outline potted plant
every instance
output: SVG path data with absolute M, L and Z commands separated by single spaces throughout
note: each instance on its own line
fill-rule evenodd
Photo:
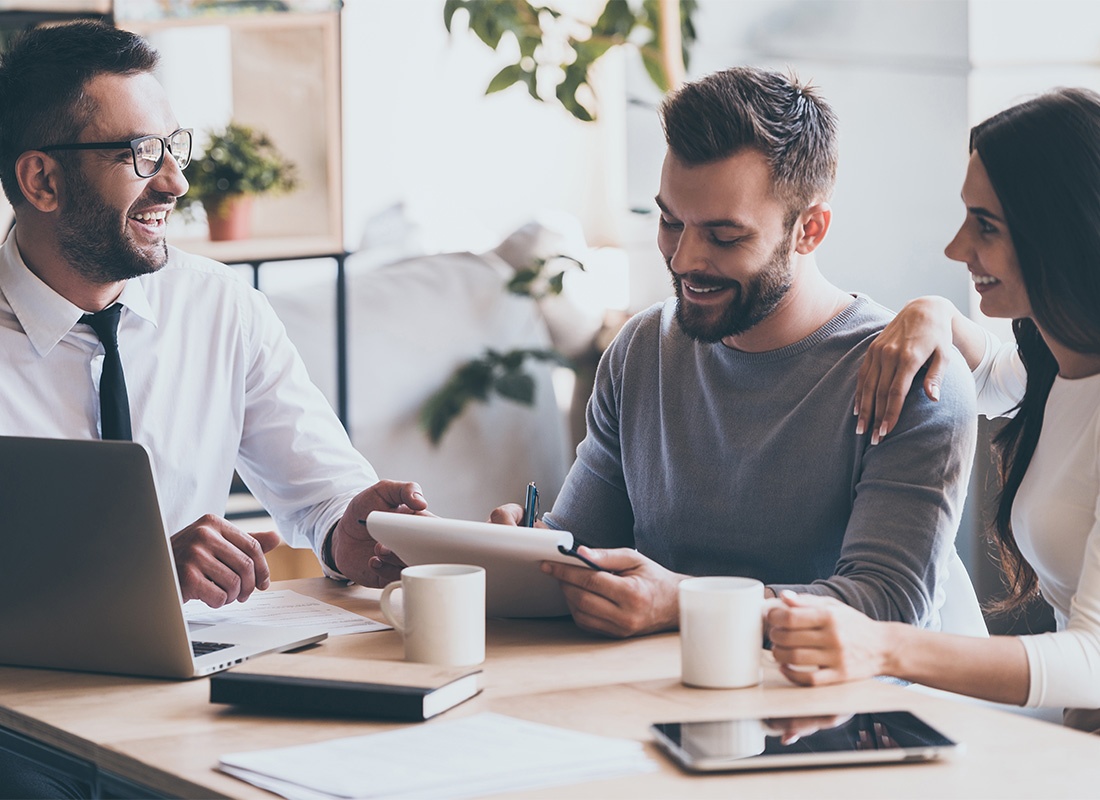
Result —
M 429 397 L 420 411 L 420 425 L 433 445 L 438 445 L 451 424 L 471 402 L 487 402 L 494 393 L 504 398 L 524 405 L 533 406 L 535 401 L 535 379 L 525 368 L 526 361 L 549 362 L 572 368 L 572 362 L 554 349 L 524 348 L 503 352 L 487 347 L 482 355 L 459 366 L 443 386 Z M 573 267 L 585 270 L 584 264 L 571 256 L 557 255 L 548 258 L 534 258 L 528 266 L 519 268 L 504 288 L 510 293 L 531 298 L 537 303 L 546 298 L 560 294 L 564 289 L 565 270 Z
M 231 121 L 225 128 L 209 132 L 205 153 L 193 160 L 184 172 L 190 186 L 186 195 L 179 200 L 179 207 L 188 212 L 195 203 L 201 204 L 206 214 L 212 240 L 240 239 L 249 237 L 251 220 L 251 203 L 256 194 L 288 192 L 298 184 L 296 166 L 282 155 L 265 133 Z

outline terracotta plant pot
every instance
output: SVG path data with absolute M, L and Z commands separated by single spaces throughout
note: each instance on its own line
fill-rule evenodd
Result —
M 251 234 L 251 215 L 253 195 L 228 195 L 221 198 L 206 200 L 203 203 L 206 208 L 210 240 L 217 241 L 248 239 Z

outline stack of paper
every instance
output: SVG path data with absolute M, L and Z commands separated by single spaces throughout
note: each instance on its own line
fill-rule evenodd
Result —
M 207 606 L 199 600 L 188 600 L 183 607 L 185 616 L 191 631 L 200 630 L 199 626 L 205 626 L 226 623 L 243 623 L 252 625 L 280 627 L 288 626 L 324 628 L 331 636 L 391 629 L 387 625 L 291 590 L 273 590 L 253 593 L 246 603 L 234 603 L 215 609 Z
M 226 755 L 220 761 L 221 770 L 291 800 L 320 800 L 330 798 L 457 798 L 581 782 L 656 770 L 658 766 L 644 754 L 643 743 L 576 732 L 485 712 L 463 719 L 434 722 L 392 731 L 313 744 Z

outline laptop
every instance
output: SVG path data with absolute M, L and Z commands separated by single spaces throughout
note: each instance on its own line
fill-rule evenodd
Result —
M 261 654 L 293 649 L 326 638 L 327 632 L 315 628 L 219 624 L 188 632 L 171 545 L 165 531 L 148 452 L 135 442 L 0 437 L 0 609 L 0 664 L 183 679 L 211 674 Z

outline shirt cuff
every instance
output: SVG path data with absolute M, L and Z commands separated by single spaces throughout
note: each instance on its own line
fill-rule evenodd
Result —
M 347 582 L 351 581 L 337 569 L 332 554 L 332 541 L 338 523 L 335 523 L 327 532 L 322 541 L 318 554 L 323 573 L 325 577 L 332 579 Z

